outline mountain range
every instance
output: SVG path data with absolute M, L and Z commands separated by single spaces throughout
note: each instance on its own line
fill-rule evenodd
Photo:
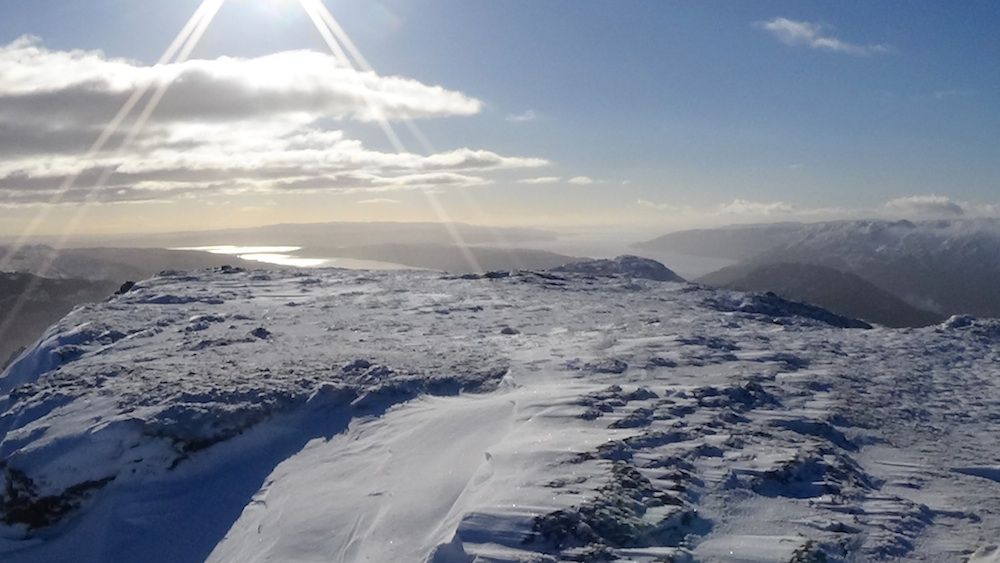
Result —
M 799 264 L 825 268 L 853 276 L 850 280 L 842 277 L 842 295 L 836 299 L 845 302 L 852 300 L 850 295 L 864 290 L 858 279 L 875 286 L 883 297 L 887 293 L 907 303 L 910 307 L 942 316 L 965 314 L 987 317 L 1000 316 L 1000 220 L 990 219 L 925 221 L 845 221 L 807 224 L 791 223 L 755 225 L 673 233 L 636 245 L 640 249 L 689 253 L 698 255 L 741 259 L 739 267 L 706 276 L 704 281 L 726 285 L 738 282 L 740 271 L 747 274 L 764 266 L 773 266 L 764 272 L 773 276 L 777 264 Z M 774 282 L 774 290 L 780 287 L 798 295 L 808 295 L 815 278 L 790 275 Z M 740 287 L 760 286 L 747 280 Z M 911 317 L 914 311 L 904 311 L 900 317 Z

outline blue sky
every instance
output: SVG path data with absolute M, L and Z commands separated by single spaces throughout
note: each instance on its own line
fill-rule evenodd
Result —
M 468 147 L 550 162 L 542 169 L 492 175 L 487 185 L 467 189 L 477 205 L 447 189 L 439 196 L 457 218 L 478 222 L 579 224 L 629 222 L 685 225 L 796 218 L 815 219 L 886 213 L 885 202 L 898 199 L 897 210 L 952 213 L 944 203 L 957 203 L 966 214 L 993 214 L 1000 196 L 1000 6 L 992 2 L 735 2 L 595 1 L 327 0 L 327 5 L 381 76 L 401 76 L 461 93 L 483 104 L 474 114 L 419 119 L 419 126 L 440 152 Z M 153 63 L 200 2 L 191 0 L 40 0 L 36 2 L 6 2 L 0 9 L 0 45 L 27 34 L 37 36 L 48 50 L 95 49 L 148 64 Z M 318 35 L 295 2 L 287 0 L 229 0 L 193 54 L 195 58 L 256 57 L 291 49 L 324 49 Z M 427 218 L 419 193 L 381 191 L 372 197 L 327 193 L 332 218 Z M 371 123 L 343 123 L 335 126 L 371 148 L 392 149 Z M 320 198 L 315 194 L 273 203 L 289 213 Z M 346 213 L 349 202 L 384 200 L 395 205 L 365 205 Z M 518 183 L 532 177 L 561 179 L 547 184 Z M 577 176 L 594 182 L 568 183 Z M 403 133 L 408 148 L 418 149 Z

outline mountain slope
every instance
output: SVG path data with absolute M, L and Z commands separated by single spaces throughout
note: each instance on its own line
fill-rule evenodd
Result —
M 764 296 L 616 276 L 519 272 L 505 276 L 445 276 L 434 272 L 246 271 L 231 269 L 159 275 L 106 302 L 76 309 L 0 376 L 0 560 L 13 563 L 88 561 L 431 561 L 732 561 L 732 553 L 750 561 L 963 561 L 1000 527 L 1000 492 L 992 481 L 1000 407 L 989 398 L 1000 394 L 1000 323 L 964 318 L 914 331 L 838 329 L 830 313 Z
M 46 328 L 60 319 L 81 303 L 100 301 L 110 296 L 120 285 L 114 282 L 67 279 L 47 279 L 21 273 L 0 273 L 0 365 L 6 366 L 9 358 L 21 349 L 33 343 Z
M 684 283 L 684 279 L 661 263 L 651 259 L 628 255 L 624 255 L 611 259 L 589 260 L 565 264 L 551 269 L 556 272 L 577 273 L 595 275 L 622 275 L 642 279 Z
M 702 232 L 675 233 L 648 243 L 666 249 L 678 247 L 690 252 L 729 253 L 727 247 L 748 253 L 746 262 L 755 265 L 782 263 L 812 264 L 854 274 L 888 292 L 898 296 L 914 307 L 941 314 L 970 314 L 981 316 L 1000 317 L 1000 221 L 995 219 L 918 221 L 847 221 L 826 223 L 736 227 L 714 231 L 710 235 Z M 697 244 L 703 238 L 707 244 Z
M 897 297 L 875 286 L 856 275 L 839 271 L 831 268 L 809 264 L 778 263 L 758 265 L 752 262 L 729 267 L 702 277 L 698 281 L 711 286 L 744 291 L 771 291 L 790 299 L 810 302 L 840 314 L 892 327 L 917 327 L 940 323 L 944 318 L 940 315 L 915 308 Z
M 637 249 L 658 252 L 670 252 L 707 257 L 742 261 L 773 249 L 796 241 L 802 238 L 803 232 L 809 228 L 808 224 L 796 223 L 779 223 L 775 224 L 748 225 L 679 231 L 632 245 Z

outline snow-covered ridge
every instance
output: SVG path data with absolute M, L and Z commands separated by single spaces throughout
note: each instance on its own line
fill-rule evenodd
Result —
M 649 251 L 669 251 L 737 259 L 748 266 L 789 263 L 817 265 L 855 274 L 881 289 L 901 298 L 912 306 L 939 314 L 972 314 L 984 317 L 1000 317 L 1000 223 L 1000 219 L 964 219 L 910 222 L 875 220 L 738 226 L 722 229 L 676 232 L 636 246 Z
M 686 281 L 661 263 L 650 259 L 629 255 L 623 255 L 613 259 L 604 259 L 590 260 L 563 265 L 552 269 L 557 272 L 578 273 L 597 275 L 624 275 L 636 278 L 659 281 L 682 282 Z
M 165 273 L 116 298 L 72 312 L 0 377 L 0 519 L 0 559 L 7 561 L 438 561 L 727 561 L 890 560 L 961 561 L 1000 530 L 1000 494 L 992 490 L 1000 409 L 996 403 L 1000 324 L 963 317 L 921 330 L 851 329 L 850 319 L 767 295 L 751 295 L 614 275 L 519 273 L 453 277 L 429 272 L 249 271 L 226 268 L 196 273 Z

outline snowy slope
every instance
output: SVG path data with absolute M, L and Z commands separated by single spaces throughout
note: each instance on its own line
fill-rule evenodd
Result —
M 646 250 L 675 251 L 711 256 L 731 256 L 734 251 L 739 252 L 747 267 L 783 263 L 797 263 L 818 265 L 854 274 L 918 308 L 941 314 L 970 314 L 1000 318 L 1000 218 L 926 221 L 845 221 L 805 224 L 755 225 L 712 230 L 674 233 L 637 246 Z
M 686 281 L 661 263 L 650 259 L 629 255 L 625 255 L 612 259 L 601 259 L 580 261 L 561 265 L 550 269 L 557 272 L 575 273 L 606 276 L 611 275 L 627 275 L 635 278 L 661 281 L 682 282 Z
M 255 271 L 223 270 L 163 274 L 112 300 L 73 311 L 0 377 L 0 451 L 4 479 L 0 501 L 0 561 L 434 561 L 821 561 L 964 561 L 975 551 L 987 562 L 1000 525 L 1000 460 L 994 441 L 1000 425 L 1000 324 L 960 317 L 924 330 L 841 328 L 864 324 L 767 295 L 750 295 L 619 276 L 529 273 L 453 277 L 429 272 Z

